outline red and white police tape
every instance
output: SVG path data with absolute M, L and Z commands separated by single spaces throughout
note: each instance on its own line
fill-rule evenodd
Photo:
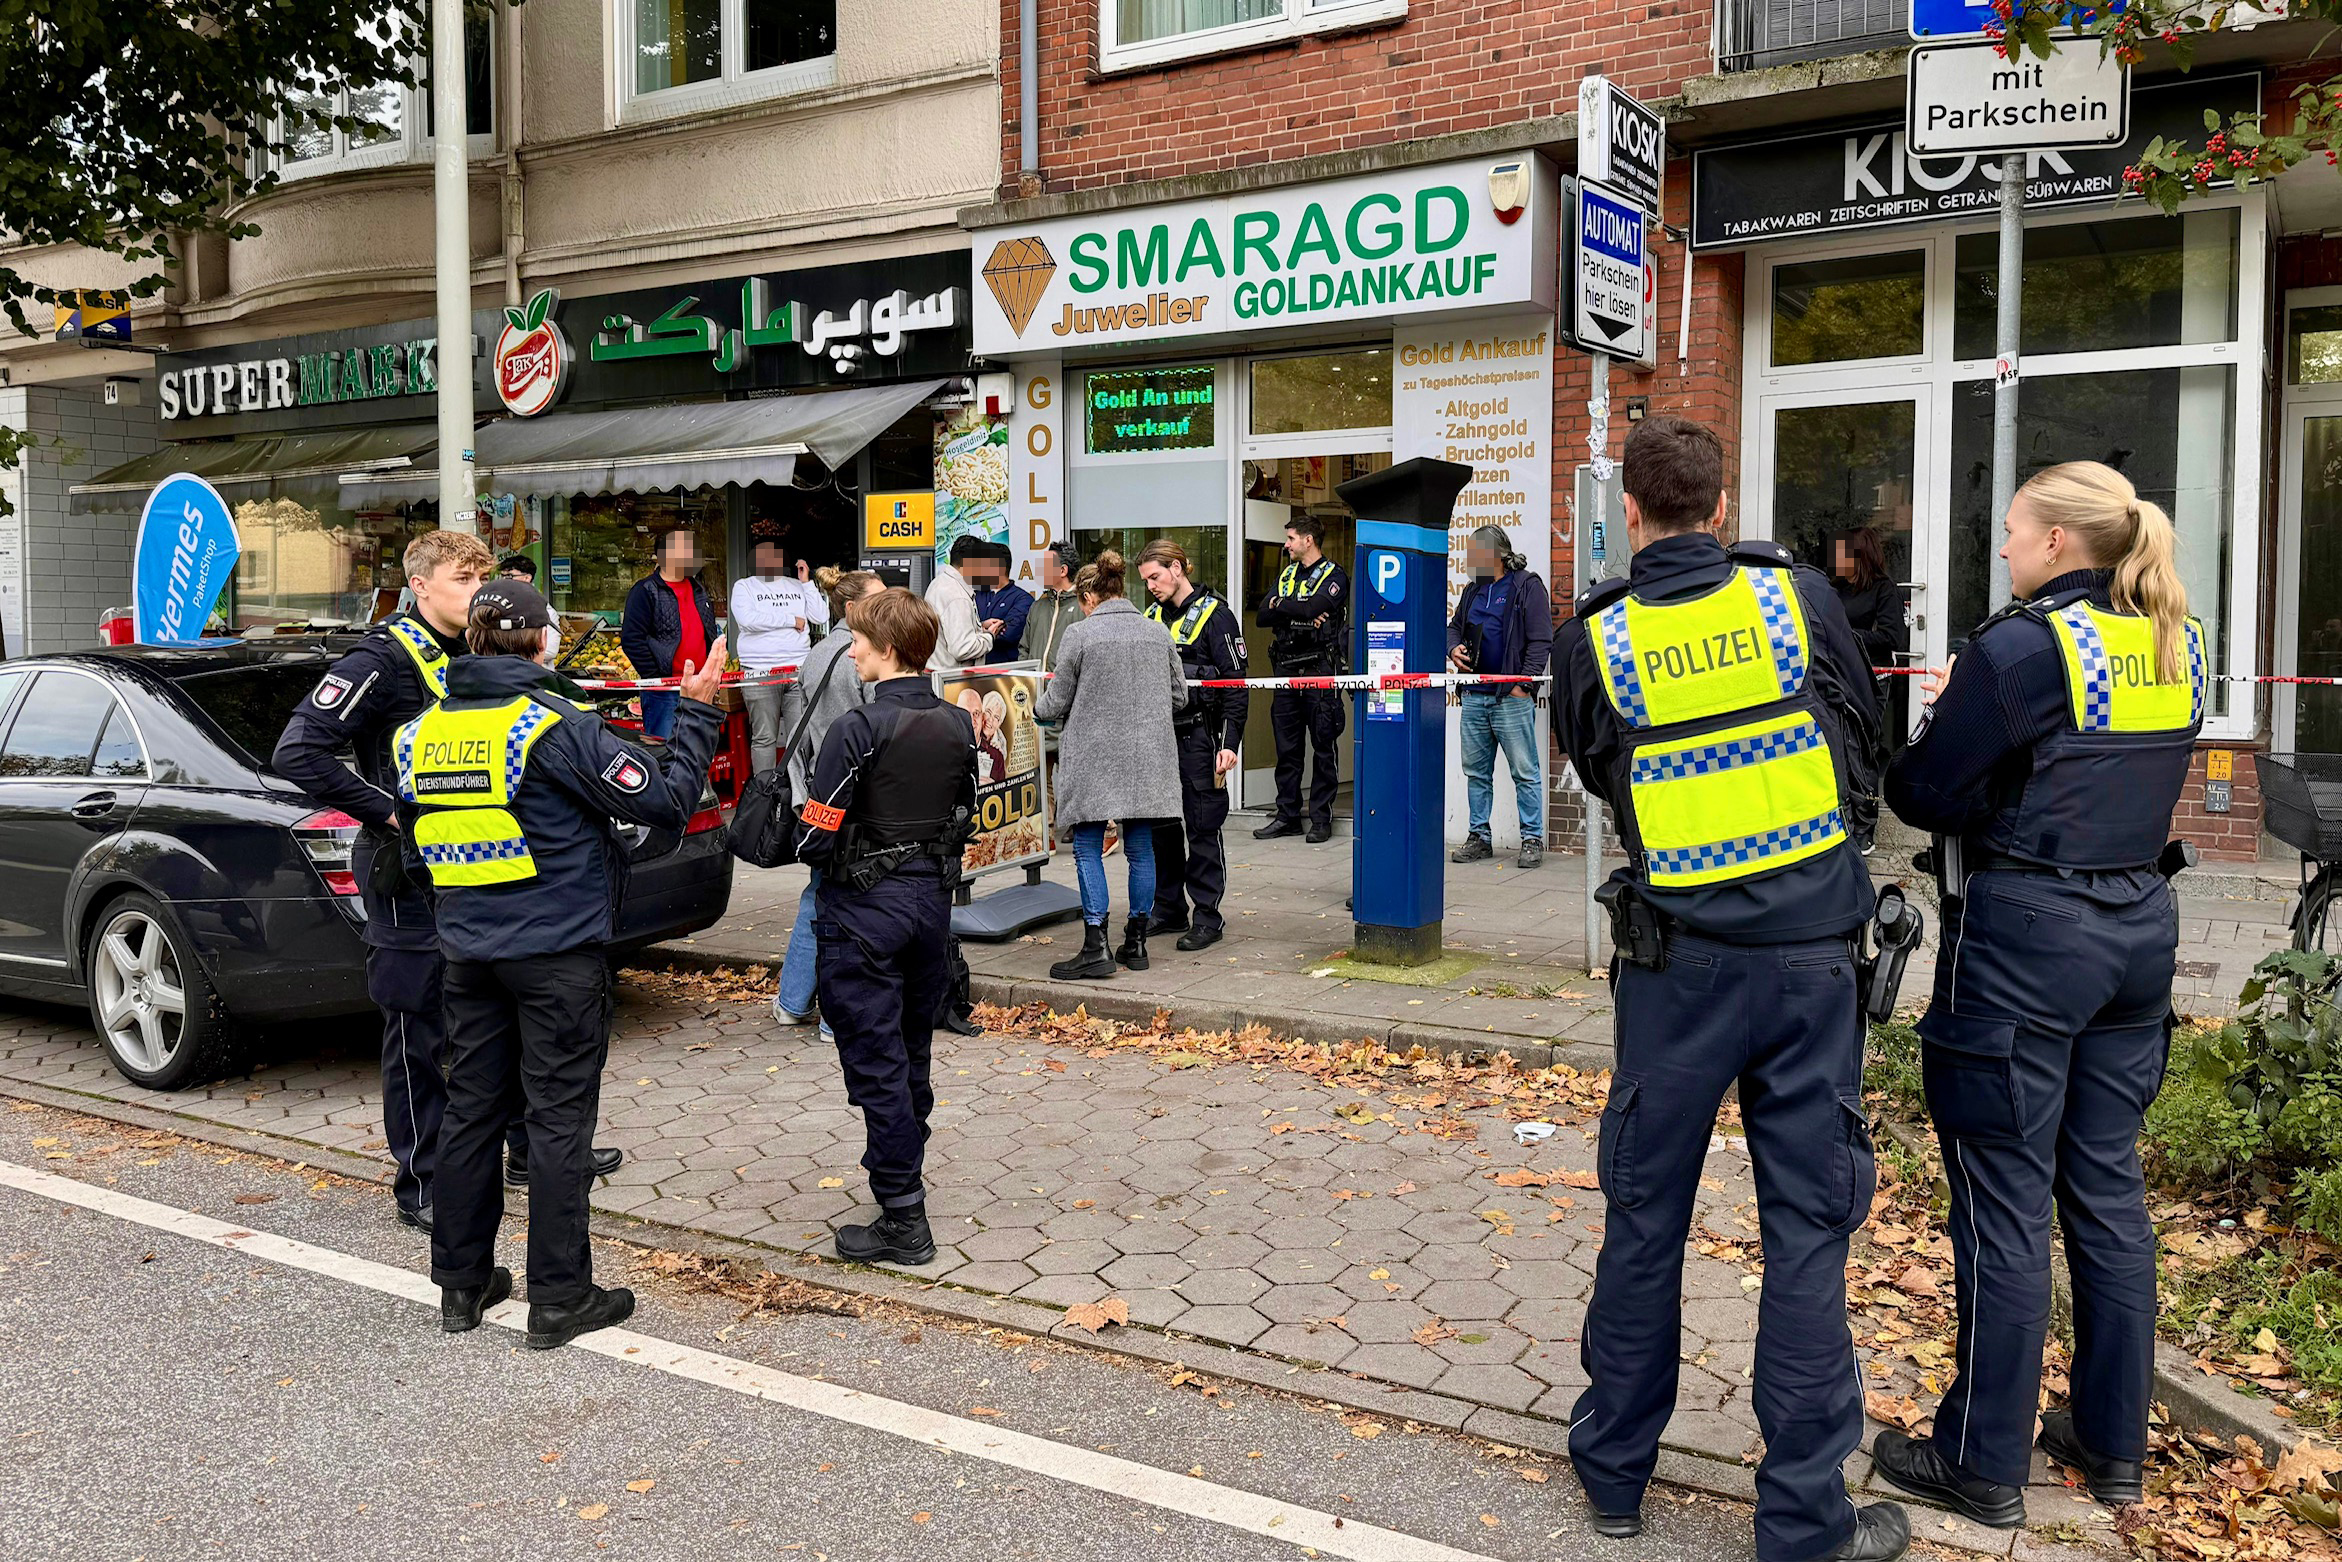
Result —
M 1464 673 L 1400 672 L 1396 673 L 1186 680 L 1190 687 L 1259 690 L 1308 690 L 1390 692 L 1410 689 L 1529 684 L 1545 682 L 1543 675 L 1499 675 Z M 577 686 L 587 691 L 614 692 L 673 690 L 683 682 L 679 677 L 648 679 L 577 679 Z M 2211 680 L 2230 683 L 2342 686 L 2342 677 L 2228 674 L 2214 674 Z M 725 674 L 723 684 L 734 687 L 784 685 L 798 681 L 794 669 L 763 674 Z M 954 678 L 1032 676 L 1030 670 L 996 667 L 969 667 L 952 670 Z M 1919 667 L 1872 668 L 1877 676 L 1922 676 L 1934 669 Z

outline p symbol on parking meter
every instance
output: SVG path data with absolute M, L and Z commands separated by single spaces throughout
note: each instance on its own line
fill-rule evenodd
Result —
M 1404 556 L 1398 552 L 1377 550 L 1371 558 L 1371 578 L 1376 595 L 1392 604 L 1404 603 L 1406 593 L 1406 573 Z

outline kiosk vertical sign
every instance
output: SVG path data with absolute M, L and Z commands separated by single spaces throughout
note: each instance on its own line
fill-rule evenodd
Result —
M 198 476 L 181 472 L 166 479 L 150 496 L 142 514 L 135 557 L 133 614 L 136 639 L 143 644 L 187 644 L 200 638 L 211 611 L 229 579 L 240 554 L 240 543 L 230 509 L 218 491 Z

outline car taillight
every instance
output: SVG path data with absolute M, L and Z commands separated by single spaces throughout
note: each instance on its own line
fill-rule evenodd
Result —
M 292 832 L 330 892 L 336 895 L 353 896 L 360 892 L 351 868 L 353 844 L 361 827 L 359 821 L 340 811 L 328 809 L 309 814 L 292 826 Z
M 693 835 L 722 828 L 725 823 L 720 805 L 711 804 L 692 815 L 686 827 L 685 835 Z

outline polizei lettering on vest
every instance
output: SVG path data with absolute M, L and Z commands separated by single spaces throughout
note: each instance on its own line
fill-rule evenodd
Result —
M 2111 685 L 2118 687 L 2148 687 L 2160 684 L 2150 657 L 2144 653 L 2109 653 L 2109 671 Z
M 1755 661 L 1758 655 L 1758 632 L 1745 628 L 1649 649 L 1643 653 L 1646 677 L 1653 680 L 1682 678 L 1709 673 Z
M 486 738 L 466 738 L 462 739 L 429 739 L 421 742 L 421 764 L 436 769 L 463 766 L 485 766 L 489 761 L 490 745 Z

